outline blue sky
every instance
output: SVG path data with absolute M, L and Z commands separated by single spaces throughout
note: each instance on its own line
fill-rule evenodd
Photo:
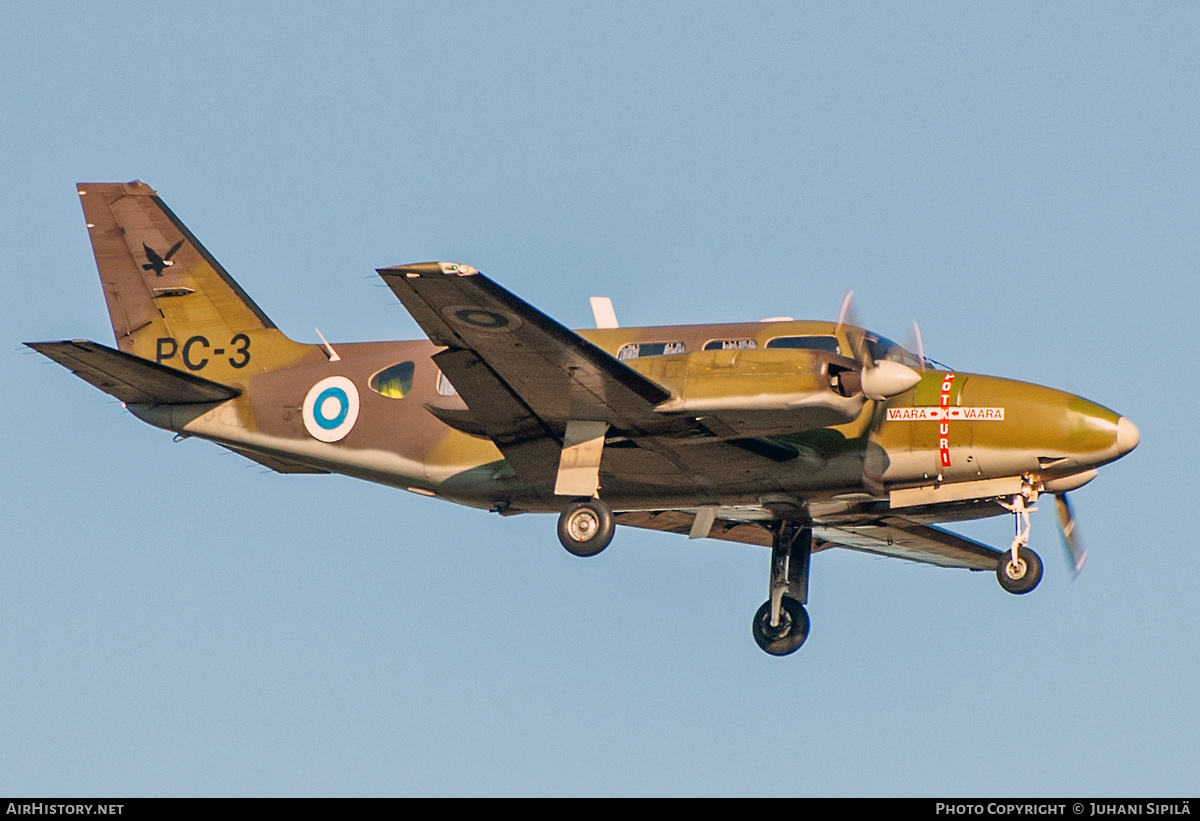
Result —
M 1197 447 L 1194 323 L 1200 255 L 1200 11 L 1192 4 L 470 4 L 10 3 L 0 35 L 0 259 L 7 423 L 0 432 L 0 660 L 0 795 L 484 794 L 1194 795 L 1199 776 L 1199 566 L 1189 514 Z M 735 321 L 779 315 L 833 319 L 843 290 L 854 287 L 862 321 L 898 340 L 918 318 L 929 354 L 958 368 L 1062 387 L 1114 408 L 1139 424 L 1141 447 L 1073 496 L 1091 557 L 1079 580 L 1069 580 L 1050 503 L 1034 516 L 1033 545 L 1046 559 L 1046 578 L 1031 596 L 1006 596 L 991 577 L 835 551 L 814 558 L 809 642 L 787 660 L 768 658 L 751 641 L 750 618 L 766 594 L 768 557 L 761 549 L 624 530 L 601 557 L 576 561 L 557 545 L 552 516 L 501 518 L 341 477 L 277 476 L 205 442 L 177 443 L 19 343 L 64 338 L 112 339 L 73 183 L 138 179 L 149 182 L 281 328 L 303 341 L 415 338 L 421 334 L 373 269 L 428 258 L 467 261 L 569 326 L 590 325 L 589 295 L 610 295 L 623 325 Z M 998 519 L 962 531 L 1005 546 L 1012 523 Z

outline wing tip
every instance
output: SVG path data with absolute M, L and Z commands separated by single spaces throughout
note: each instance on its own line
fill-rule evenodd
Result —
M 81 182 L 76 184 L 77 192 L 81 197 L 90 191 L 113 190 L 120 190 L 122 194 L 149 196 L 157 196 L 156 190 L 140 180 L 134 180 L 126 183 L 112 182 Z
M 446 276 L 471 276 L 480 274 L 478 269 L 466 264 L 444 261 L 427 262 L 406 264 L 377 269 L 378 273 L 382 276 L 403 276 L 408 278 Z

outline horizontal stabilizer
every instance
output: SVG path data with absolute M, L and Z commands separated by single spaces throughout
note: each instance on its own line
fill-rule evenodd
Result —
M 128 404 L 195 404 L 220 402 L 239 396 L 240 390 L 178 370 L 87 340 L 26 343 L 26 345 L 70 370 L 86 382 Z

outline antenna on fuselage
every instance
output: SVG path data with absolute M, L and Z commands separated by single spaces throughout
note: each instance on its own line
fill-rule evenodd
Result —
M 597 329 L 615 328 L 619 327 L 612 302 L 609 297 L 603 297 L 591 296 L 590 302 Z
M 324 337 L 319 330 L 319 328 L 314 328 L 323 345 L 323 349 L 330 361 L 340 361 L 340 357 Z

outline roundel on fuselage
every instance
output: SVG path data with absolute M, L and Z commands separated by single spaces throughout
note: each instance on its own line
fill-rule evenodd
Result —
M 336 442 L 345 437 L 355 425 L 359 410 L 359 396 L 353 381 L 341 376 L 333 376 L 321 380 L 310 389 L 303 403 L 303 420 L 307 432 L 316 439 L 325 442 Z

